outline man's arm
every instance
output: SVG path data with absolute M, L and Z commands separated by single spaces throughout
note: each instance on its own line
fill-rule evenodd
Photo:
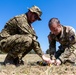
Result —
M 54 59 L 54 53 L 55 55 L 56 49 L 56 40 L 52 37 L 54 37 L 54 35 L 50 33 L 48 36 L 49 46 L 50 54 L 49 52 L 50 56 L 51 59 Z M 53 57 L 53 58 L 52 58 L 52 57 Z
M 56 63 L 60 64 L 65 62 L 68 57 L 69 59 L 69 57 L 71 53 L 70 49 L 71 51 L 71 47 L 69 47 L 71 43 L 72 46 L 75 41 L 76 43 L 76 36 L 75 29 L 69 26 L 65 27 L 68 29 L 66 29 L 68 41 L 68 46 L 65 50 L 61 55 L 59 58 L 59 60 L 58 58 Z
M 42 51 L 40 45 L 40 44 L 37 40 L 33 40 L 33 49 L 42 59 L 43 60 L 48 63 L 51 62 L 50 58 L 46 57 Z
M 38 41 L 33 39 L 33 49 L 41 58 L 43 54 L 43 53 L 41 49 L 40 44 Z
M 74 28 L 70 26 L 67 26 L 66 29 L 67 37 L 70 44 L 76 42 L 76 33 Z

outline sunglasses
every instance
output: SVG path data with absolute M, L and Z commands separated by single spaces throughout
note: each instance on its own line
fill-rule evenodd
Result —
M 34 16 L 34 17 L 37 21 L 38 17 L 38 16 Z
M 38 16 L 35 12 L 34 15 L 34 19 L 36 19 L 36 20 L 40 18 Z

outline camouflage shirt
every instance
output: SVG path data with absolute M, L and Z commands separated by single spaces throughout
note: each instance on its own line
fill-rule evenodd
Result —
M 3 37 L 7 37 L 11 35 L 20 34 L 30 34 L 34 36 L 36 36 L 35 32 L 29 23 L 27 19 L 27 18 L 26 14 L 24 14 L 16 16 L 8 21 L 5 26 L 3 30 L 2 31 L 0 36 Z
M 56 51 L 56 41 L 59 42 L 64 49 L 67 47 L 68 47 L 74 44 L 75 42 L 76 44 L 76 34 L 74 28 L 73 28 L 70 26 L 62 26 L 62 32 L 58 35 L 56 36 L 50 32 L 51 33 L 47 36 L 50 38 L 49 43 L 50 44 L 49 47 L 51 51 L 52 49 L 52 53 L 55 53 Z
M 1 31 L 0 36 L 2 39 L 5 38 L 9 37 L 16 34 L 22 35 L 26 35 L 32 38 L 33 40 L 34 41 L 38 43 L 39 44 L 38 40 L 37 42 L 37 37 L 35 32 L 31 26 L 32 25 L 28 22 L 27 17 L 27 15 L 25 14 L 20 15 L 16 16 L 8 21 L 5 26 L 3 30 Z M 39 45 L 35 51 L 37 52 L 37 55 L 38 53 L 41 57 L 42 56 L 42 52 L 40 47 Z

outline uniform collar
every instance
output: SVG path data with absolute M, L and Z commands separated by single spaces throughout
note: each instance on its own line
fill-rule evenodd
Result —
M 61 31 L 62 29 L 60 37 L 61 39 L 64 35 L 63 34 L 63 26 L 61 26 Z

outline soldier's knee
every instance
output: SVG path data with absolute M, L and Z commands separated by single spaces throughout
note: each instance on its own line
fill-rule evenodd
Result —
M 30 45 L 32 42 L 32 38 L 28 36 L 21 35 L 17 37 L 19 38 L 14 41 L 17 43 L 22 43 L 23 45 L 23 42 L 26 46 L 26 44 Z
M 32 38 L 28 37 L 25 37 L 24 40 L 25 46 L 29 46 L 28 47 L 32 44 Z
M 32 39 L 30 38 L 29 37 L 26 44 L 29 46 L 32 44 Z

